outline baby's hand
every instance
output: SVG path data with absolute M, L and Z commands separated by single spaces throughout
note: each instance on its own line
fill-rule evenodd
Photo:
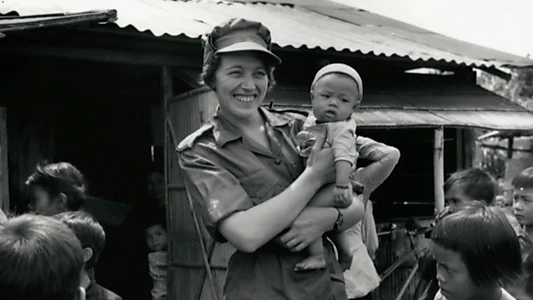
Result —
M 335 207 L 343 208 L 347 207 L 351 204 L 353 195 L 352 187 L 351 183 L 347 183 L 347 184 L 340 185 L 336 185 L 334 188 L 333 193 L 333 202 Z

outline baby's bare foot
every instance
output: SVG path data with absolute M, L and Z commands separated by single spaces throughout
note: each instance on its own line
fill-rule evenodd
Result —
M 294 268 L 295 271 L 305 271 L 309 270 L 322 269 L 326 267 L 326 263 L 323 255 L 311 255 L 297 264 Z

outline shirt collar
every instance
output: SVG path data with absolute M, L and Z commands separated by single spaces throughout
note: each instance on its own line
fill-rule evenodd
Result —
M 231 123 L 224 117 L 219 113 L 220 109 L 217 107 L 217 111 L 210 122 L 214 123 L 213 124 L 213 135 L 217 146 L 222 147 L 228 142 L 241 138 L 242 136 L 241 132 Z M 273 113 L 261 107 L 260 106 L 259 110 L 265 121 L 265 123 L 273 127 L 279 127 L 287 125 L 290 122 L 291 118 L 282 114 Z

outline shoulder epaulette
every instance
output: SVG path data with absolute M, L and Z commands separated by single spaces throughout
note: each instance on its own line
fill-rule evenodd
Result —
M 214 126 L 213 122 L 208 122 L 203 125 L 197 130 L 189 135 L 180 142 L 176 149 L 176 151 L 180 152 L 186 149 L 192 148 L 194 145 L 197 139 L 206 133 L 211 132 Z

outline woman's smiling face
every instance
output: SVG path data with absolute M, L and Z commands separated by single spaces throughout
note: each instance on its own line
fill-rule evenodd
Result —
M 260 55 L 252 52 L 235 52 L 220 55 L 220 64 L 215 74 L 215 79 L 214 86 L 218 99 L 222 113 L 241 119 L 247 118 L 256 113 L 258 108 L 263 102 L 267 93 L 269 80 L 266 66 Z

